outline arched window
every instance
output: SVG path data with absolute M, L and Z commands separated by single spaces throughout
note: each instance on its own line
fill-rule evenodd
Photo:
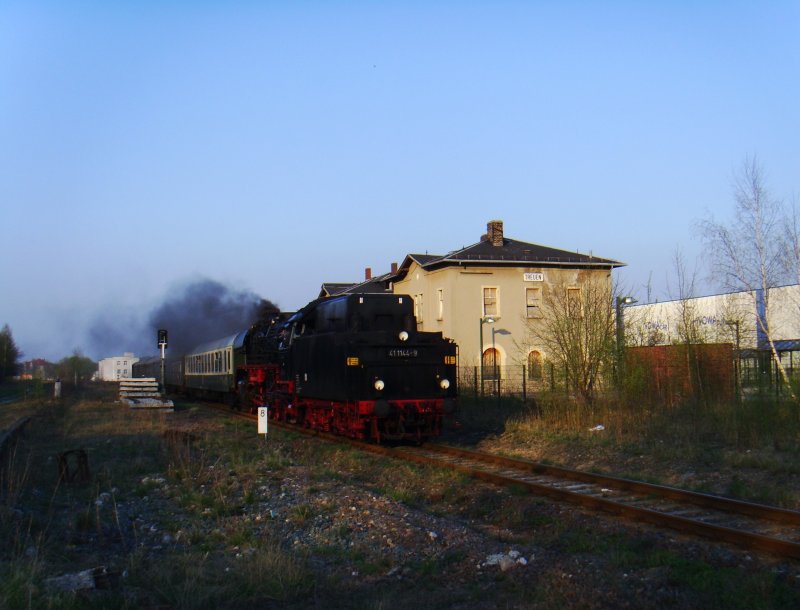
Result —
M 543 377 L 543 360 L 542 355 L 539 351 L 533 350 L 528 354 L 528 378 L 533 381 L 540 381 Z
M 483 376 L 484 379 L 494 379 L 499 378 L 499 368 L 501 363 L 499 351 L 494 348 L 489 348 L 484 351 L 482 360 Z

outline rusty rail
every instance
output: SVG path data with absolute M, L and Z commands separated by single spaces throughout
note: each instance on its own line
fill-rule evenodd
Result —
M 622 478 L 578 471 L 534 462 L 519 458 L 511 458 L 488 453 L 429 443 L 419 447 L 389 447 L 371 444 L 271 420 L 270 425 L 340 443 L 347 443 L 364 450 L 398 459 L 457 470 L 475 478 L 498 485 L 522 487 L 535 494 L 622 516 L 629 519 L 780 556 L 800 559 L 800 512 Z M 764 527 L 764 521 L 783 529 L 779 537 L 774 532 L 762 533 L 756 530 Z M 693 508 L 708 512 L 689 516 Z M 256 417 L 245 414 L 238 414 L 250 420 Z

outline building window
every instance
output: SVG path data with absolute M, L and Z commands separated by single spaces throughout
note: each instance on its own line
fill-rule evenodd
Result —
M 568 315 L 573 318 L 580 318 L 582 315 L 581 292 L 581 288 L 567 288 L 567 301 Z
M 526 288 L 526 314 L 527 318 L 541 318 L 541 288 Z
M 414 305 L 415 315 L 418 324 L 423 322 L 423 294 L 419 294 L 414 296 Z
M 437 301 L 438 299 L 437 308 L 437 320 L 443 320 L 444 314 L 444 293 L 443 289 L 437 289 Z
M 543 377 L 543 361 L 542 354 L 538 351 L 534 350 L 529 353 L 528 358 L 528 378 L 533 381 L 540 381 Z
M 498 297 L 497 288 L 493 287 L 485 287 L 483 290 L 483 316 L 498 316 Z

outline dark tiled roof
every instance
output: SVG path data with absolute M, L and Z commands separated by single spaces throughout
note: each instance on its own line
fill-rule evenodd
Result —
M 365 292 L 380 292 L 389 291 L 390 282 L 404 278 L 411 264 L 415 262 L 425 269 L 430 270 L 454 265 L 473 266 L 515 266 L 538 267 L 612 268 L 623 267 L 625 263 L 610 259 L 548 247 L 503 237 L 502 245 L 494 246 L 490 240 L 484 239 L 477 243 L 445 255 L 427 254 L 408 254 L 396 273 L 389 273 L 358 284 L 323 284 L 323 289 L 328 286 L 340 286 L 344 288 L 333 294 Z
M 341 294 L 360 293 L 373 293 L 392 292 L 389 288 L 389 283 L 393 275 L 391 274 L 384 274 L 359 283 L 341 283 L 337 284 L 327 283 L 323 283 L 319 296 L 333 296 Z
M 444 258 L 440 255 L 418 254 L 409 254 L 407 257 L 417 262 L 419 265 L 424 266 L 434 261 Z
M 350 288 L 356 285 L 355 283 L 323 283 L 320 292 L 319 296 L 332 296 L 346 292 Z
M 603 267 L 614 268 L 624 266 L 622 262 L 598 257 L 577 252 L 566 251 L 545 246 L 504 238 L 502 246 L 494 246 L 490 241 L 485 240 L 445 255 L 409 254 L 401 267 L 406 269 L 410 262 L 414 261 L 424 268 L 430 269 L 457 264 L 499 265 L 506 264 L 522 264 L 528 266 L 563 266 L 586 267 Z

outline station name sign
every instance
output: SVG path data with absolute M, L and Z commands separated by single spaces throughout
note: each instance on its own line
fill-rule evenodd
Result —
M 540 272 L 530 272 L 528 273 L 524 273 L 524 282 L 544 282 L 544 274 Z

